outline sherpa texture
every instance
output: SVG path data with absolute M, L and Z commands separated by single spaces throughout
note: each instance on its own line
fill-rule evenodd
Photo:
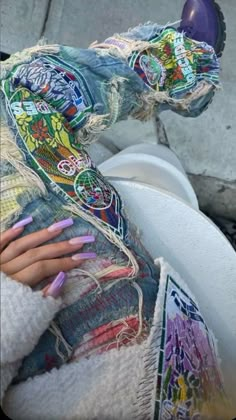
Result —
M 34 348 L 42 334 L 49 325 L 56 313 L 60 308 L 61 304 L 61 300 L 56 300 L 52 297 L 44 298 L 41 292 L 33 292 L 31 288 L 15 281 L 8 277 L 3 273 L 1 273 L 1 402 L 6 389 L 15 374 L 20 362 L 24 356 L 28 355 Z
M 72 420 L 79 419 L 83 420 L 100 419 L 125 420 L 130 419 L 151 420 L 154 416 L 157 369 L 160 342 L 159 338 L 162 313 L 162 304 L 166 279 L 168 275 L 173 276 L 177 282 L 186 292 L 190 294 L 186 284 L 175 271 L 162 258 L 156 261 L 160 268 L 160 292 L 157 299 L 152 330 L 147 340 L 140 345 L 136 344 L 132 346 L 114 349 L 99 355 L 93 355 L 88 359 L 84 358 L 64 365 L 59 369 L 54 369 L 48 373 L 42 374 L 17 385 L 10 386 L 6 393 L 3 403 L 3 410 L 12 420 Z M 6 321 L 3 346 L 5 350 L 5 359 L 12 361 L 16 358 L 21 358 L 24 353 L 30 350 L 36 342 L 44 324 L 46 329 L 49 320 L 57 310 L 60 303 L 51 299 L 44 299 L 39 292 L 33 292 L 28 288 L 17 283 L 3 276 L 4 293 L 3 308 Z M 4 374 L 5 385 L 10 382 L 11 373 L 9 368 Z M 223 420 L 229 418 L 227 413 L 221 411 L 219 419 Z M 6 354 L 6 348 L 8 348 L 8 358 Z M 70 293 L 73 294 L 73 288 Z

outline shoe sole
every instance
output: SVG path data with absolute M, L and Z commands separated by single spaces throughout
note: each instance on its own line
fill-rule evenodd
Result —
M 212 0 L 214 5 L 217 16 L 217 17 L 219 32 L 216 44 L 214 48 L 217 55 L 217 57 L 221 57 L 225 47 L 226 39 L 226 25 L 224 15 L 219 5 L 214 1 L 216 0 Z

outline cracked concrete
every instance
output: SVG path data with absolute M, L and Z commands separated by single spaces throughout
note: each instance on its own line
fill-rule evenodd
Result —
M 216 215 L 233 220 L 236 220 L 236 181 L 226 181 L 218 178 L 212 177 L 193 174 L 188 174 L 189 178 L 198 198 L 200 207 L 204 211 L 211 215 Z

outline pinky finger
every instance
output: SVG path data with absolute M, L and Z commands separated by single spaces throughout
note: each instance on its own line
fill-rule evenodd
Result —
M 66 279 L 66 275 L 64 272 L 60 272 L 52 282 L 52 283 L 47 286 L 43 289 L 43 294 L 46 298 L 46 296 L 51 296 L 55 298 L 58 297 L 64 284 Z
M 96 253 L 83 253 L 81 254 L 76 254 L 80 257 L 74 259 L 75 255 L 73 257 L 69 257 L 47 260 L 43 260 L 36 262 L 28 267 L 14 274 L 10 274 L 12 278 L 22 283 L 26 284 L 30 286 L 35 286 L 39 283 L 46 278 L 57 275 L 59 271 L 67 272 L 74 268 L 79 267 L 84 261 L 86 259 L 96 258 Z

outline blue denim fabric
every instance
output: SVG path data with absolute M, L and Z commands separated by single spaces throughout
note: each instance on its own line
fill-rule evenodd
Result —
M 78 49 L 70 47 L 62 47 L 61 52 L 62 58 L 74 65 L 78 65 L 79 69 L 83 74 L 88 83 L 94 99 L 94 103 L 97 104 L 96 113 L 99 114 L 106 114 L 110 112 L 109 98 L 110 90 L 109 83 L 114 78 L 124 78 L 123 84 L 121 85 L 119 90 L 121 97 L 121 106 L 118 119 L 126 119 L 129 114 L 136 108 L 140 107 L 137 102 L 137 95 L 148 89 L 144 82 L 140 78 L 127 64 L 125 61 L 117 57 L 109 55 L 104 56 L 98 54 L 96 50 L 82 49 Z
M 75 303 L 61 310 L 53 321 L 59 327 L 64 337 L 74 350 L 81 343 L 84 334 L 106 323 L 138 313 L 138 304 L 139 300 L 137 292 L 132 286 L 132 280 L 127 279 L 120 282 L 107 291 L 98 294 L 93 291 Z M 61 207 L 66 203 L 60 198 L 54 192 L 48 191 L 48 195 L 44 198 L 37 195 L 29 202 L 29 197 L 20 196 L 18 201 L 22 208 L 21 219 L 31 214 L 34 222 L 26 226 L 21 237 L 48 226 L 57 220 L 61 220 L 73 216 L 74 225 L 64 230 L 60 237 L 47 242 L 52 243 L 63 240 L 68 240 L 74 236 L 94 235 L 96 239 L 93 249 L 99 257 L 111 259 L 122 267 L 127 264 L 126 257 L 116 246 L 112 244 L 92 225 L 79 217 L 75 217 Z M 158 288 L 159 273 L 151 258 L 135 237 L 129 231 L 128 240 L 129 246 L 136 256 L 140 269 L 136 281 L 142 289 L 144 302 L 143 309 L 143 318 L 151 325 Z M 43 335 L 32 353 L 24 359 L 23 363 L 15 382 L 16 383 L 44 372 L 49 369 L 45 357 L 54 361 L 51 367 L 60 367 L 63 362 L 55 350 L 56 338 L 48 329 Z M 68 354 L 62 343 L 58 348 L 68 362 Z M 4 177 L 15 170 L 8 165 L 1 175 Z M 82 249 L 86 252 L 92 246 L 88 244 Z M 94 311 L 97 303 L 101 309 Z
M 44 98 L 44 93 L 41 92 L 42 88 L 43 79 L 39 77 L 35 83 L 35 79 L 31 79 L 32 75 L 33 61 L 38 59 L 45 60 L 44 65 L 47 66 L 47 59 L 54 59 L 63 70 L 65 64 L 75 73 L 81 94 L 85 102 L 91 108 L 86 112 L 86 117 L 73 128 L 79 129 L 83 128 L 87 121 L 89 115 L 104 115 L 111 114 L 103 122 L 108 126 L 121 119 L 126 119 L 129 115 L 142 109 L 142 103 L 139 99 L 140 94 L 151 91 L 151 90 L 138 75 L 134 70 L 130 68 L 126 59 L 112 55 L 109 50 L 105 53 L 101 53 L 100 49 L 84 49 L 62 46 L 61 45 L 59 54 L 54 54 L 49 56 L 45 55 L 36 54 L 30 63 L 25 63 L 20 66 L 19 71 L 24 67 L 27 74 L 27 78 L 18 75 L 14 76 L 13 81 L 14 87 L 21 86 L 25 86 L 33 92 L 40 95 Z M 184 111 L 174 106 L 167 103 L 161 104 L 158 109 L 159 112 L 170 109 L 184 116 L 195 117 L 199 115 L 206 109 L 214 94 L 214 86 L 207 95 L 196 100 L 191 103 L 188 110 Z M 161 33 L 166 27 L 150 23 L 151 24 L 141 25 L 125 33 L 121 34 L 121 37 L 131 40 L 150 41 Z M 111 101 L 112 89 L 112 84 L 116 78 L 117 81 L 116 92 L 119 96 L 115 105 L 113 97 Z M 69 101 L 75 101 L 70 93 Z M 51 102 L 45 97 L 45 101 Z
M 123 319 L 131 315 L 136 315 L 138 311 L 139 298 L 136 290 L 132 286 L 132 281 L 123 280 L 108 290 L 99 295 L 94 293 L 81 299 L 74 304 L 61 311 L 56 317 L 54 321 L 69 345 L 74 349 L 82 342 L 83 336 L 98 327 L 115 320 Z M 54 362 L 52 367 L 59 367 L 63 363 L 61 359 L 55 351 L 55 337 L 48 329 L 42 336 L 32 353 L 24 360 L 17 377 L 15 383 L 22 381 L 48 370 L 45 360 L 45 356 Z M 137 283 L 143 291 L 143 318 L 150 328 L 152 321 L 158 289 L 158 283 L 147 273 L 144 280 L 138 278 Z M 69 361 L 69 357 L 63 344 L 64 343 L 60 343 L 60 352 L 62 352 L 66 360 Z
M 131 112 L 141 110 L 142 105 L 138 100 L 139 94 L 149 90 L 145 83 L 128 65 L 125 59 L 101 53 L 96 50 L 87 50 L 68 47 L 60 47 L 60 53 L 52 56 L 54 62 L 67 66 L 77 77 L 78 83 L 77 90 L 81 93 L 86 104 L 92 107 L 81 124 L 75 127 L 78 129 L 85 125 L 90 113 L 100 115 L 112 113 L 113 102 L 111 101 L 112 91 L 112 80 L 119 78 L 123 78 L 122 82 L 118 79 L 118 87 L 115 92 L 119 94 L 117 119 L 126 118 Z M 131 279 L 126 279 L 116 284 L 109 290 L 104 292 L 99 296 L 94 292 L 61 311 L 55 318 L 55 322 L 69 343 L 74 348 L 80 343 L 84 334 L 108 322 L 123 318 L 138 311 L 138 292 L 133 288 Z M 69 212 L 63 209 L 66 200 L 48 187 L 48 195 L 43 197 L 38 192 L 34 190 L 34 198 L 30 195 L 19 197 L 19 202 L 22 208 L 21 219 L 31 214 L 35 222 L 26 227 L 22 236 L 47 226 L 54 222 L 71 216 Z M 140 270 L 136 281 L 142 289 L 144 298 L 143 317 L 151 325 L 158 288 L 159 273 L 151 258 L 138 242 L 134 235 L 129 230 L 124 242 L 137 258 Z M 96 239 L 94 249 L 98 255 L 104 258 L 114 259 L 121 266 L 127 266 L 127 257 L 114 245 L 107 240 L 104 235 L 88 222 L 78 217 L 74 217 L 74 225 L 62 233 L 59 240 L 68 239 L 75 236 L 94 235 Z M 54 366 L 58 367 L 63 363 L 55 349 L 56 339 L 51 332 L 47 330 L 34 350 L 24 361 L 18 379 L 20 381 L 45 371 L 45 356 L 49 355 L 54 358 Z M 37 54 L 29 63 L 19 65 L 17 69 L 24 70 L 21 75 L 16 72 L 11 80 L 13 90 L 20 86 L 24 86 L 38 95 L 40 91 L 44 99 L 45 93 L 41 92 L 43 85 L 40 81 L 41 75 L 40 73 L 36 82 L 29 77 L 32 71 L 32 60 L 41 58 L 44 67 L 49 56 Z M 124 35 L 131 39 L 149 40 L 161 30 L 161 26 L 154 24 L 139 27 Z M 207 105 L 200 100 L 195 103 L 190 111 L 195 115 Z M 76 101 L 68 88 L 66 101 L 72 103 L 79 108 L 80 104 L 78 96 Z M 8 125 L 13 126 L 5 109 L 5 103 L 2 96 L 1 105 Z M 92 309 L 96 299 L 100 301 L 103 309 L 94 313 Z M 5 165 L 2 173 L 3 177 L 15 169 Z M 84 307 L 88 308 L 86 317 L 80 322 L 80 314 Z M 114 304 L 106 304 L 108 295 L 114 298 Z M 62 345 L 60 349 L 66 359 L 68 356 Z M 15 129 L 15 132 L 18 145 L 22 144 Z M 69 85 L 64 79 L 62 86 L 68 87 Z M 55 89 L 54 94 L 59 94 Z
M 133 280 L 127 278 L 112 286 L 108 291 L 104 291 L 100 294 L 92 291 L 84 297 L 60 311 L 54 320 L 55 324 L 61 331 L 68 343 L 74 349 L 80 344 L 85 334 L 109 322 L 125 318 L 131 315 L 136 315 L 138 311 L 139 298 L 137 292 L 132 285 Z M 94 235 L 96 240 L 92 247 L 98 256 L 113 262 L 121 267 L 127 266 L 127 257 L 99 231 L 91 224 L 79 217 L 75 217 L 63 208 L 66 203 L 63 197 L 48 189 L 46 196 L 41 196 L 39 190 L 35 189 L 28 194 L 23 194 L 18 197 L 18 202 L 22 210 L 20 219 L 32 215 L 34 222 L 25 227 L 22 237 L 50 225 L 55 222 L 73 216 L 74 224 L 63 232 L 60 237 L 50 241 L 52 243 L 63 240 L 68 240 L 73 237 L 89 235 Z M 148 254 L 130 230 L 126 236 L 126 245 L 136 257 L 139 267 L 139 272 L 136 281 L 142 289 L 144 302 L 143 309 L 143 319 L 151 325 L 158 288 L 159 271 Z M 43 335 L 32 353 L 24 360 L 18 376 L 16 382 L 22 381 L 30 377 L 44 372 L 53 367 L 60 367 L 63 362 L 56 350 L 56 339 L 49 329 Z M 7 175 L 16 173 L 15 169 L 7 162 L 3 162 L 1 173 L 2 180 Z M 59 348 L 66 361 L 69 361 L 69 356 L 62 342 Z M 84 251 L 92 248 L 90 244 L 84 245 Z M 47 362 L 48 358 L 54 361 L 50 368 Z M 101 309 L 94 312 L 93 309 L 98 304 Z M 10 220 L 9 224 L 15 222 L 18 218 Z M 17 140 L 20 135 L 15 132 Z

